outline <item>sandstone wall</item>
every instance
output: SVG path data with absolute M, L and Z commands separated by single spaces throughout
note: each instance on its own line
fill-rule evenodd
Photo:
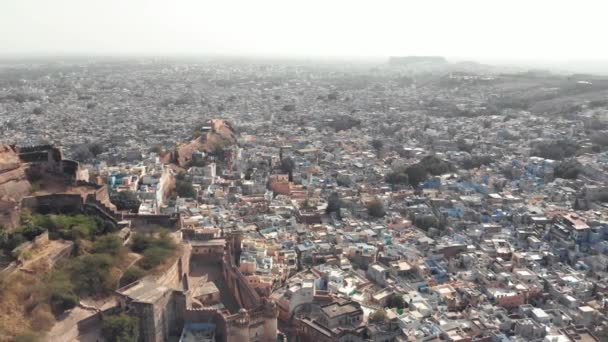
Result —
M 31 185 L 26 176 L 25 169 L 21 163 L 17 153 L 11 146 L 0 144 L 0 225 L 10 229 L 15 227 L 18 223 L 18 211 L 14 209 L 17 208 L 19 203 L 23 197 L 28 196 L 31 192 Z
M 17 202 L 27 195 L 31 192 L 31 187 L 29 182 L 26 177 L 25 170 L 21 163 L 17 154 L 9 145 L 0 145 L 0 200 L 13 201 Z

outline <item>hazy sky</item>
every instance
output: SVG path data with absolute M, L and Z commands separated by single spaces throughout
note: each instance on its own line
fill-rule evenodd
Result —
M 552 0 L 419 0 L 371 1 L 343 0 L 91 0 L 0 0 L 0 55 L 129 54 L 216 54 L 274 56 L 278 55 L 379 57 L 393 55 L 438 55 L 484 59 L 557 60 L 608 60 L 608 46 L 607 1 L 575 0 L 570 1 Z

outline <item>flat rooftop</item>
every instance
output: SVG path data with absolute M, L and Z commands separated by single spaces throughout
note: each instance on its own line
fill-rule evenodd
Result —
M 173 290 L 173 289 L 160 285 L 154 281 L 150 280 L 143 279 L 120 289 L 117 292 L 132 299 L 133 300 L 138 302 L 149 303 L 153 304 L 158 300 L 166 293 Z

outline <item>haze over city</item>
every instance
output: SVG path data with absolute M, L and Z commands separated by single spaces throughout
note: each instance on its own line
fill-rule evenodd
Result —
M 135 0 L 131 1 L 27 0 L 0 2 L 0 56 L 79 55 L 129 56 L 138 55 L 180 56 L 207 55 L 250 56 L 259 57 L 375 58 L 396 55 L 439 55 L 458 60 L 467 59 L 486 62 L 542 64 L 577 67 L 603 68 L 608 56 L 608 46 L 603 43 L 605 31 L 604 14 L 608 11 L 607 4 L 602 1 L 502 1 L 465 0 L 461 1 L 319 1 L 285 1 L 273 0 L 259 1 Z

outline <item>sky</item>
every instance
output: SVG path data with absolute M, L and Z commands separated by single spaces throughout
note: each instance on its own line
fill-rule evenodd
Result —
M 603 0 L 416 0 L 376 0 L 370 1 L 346 0 L 108 0 L 0 0 L 0 56 L 91 55 L 223 55 L 285 57 L 293 56 L 316 57 L 347 57 L 362 58 L 401 55 L 440 55 L 454 58 L 486 60 L 608 61 L 608 25 L 605 20 L 608 2 Z

